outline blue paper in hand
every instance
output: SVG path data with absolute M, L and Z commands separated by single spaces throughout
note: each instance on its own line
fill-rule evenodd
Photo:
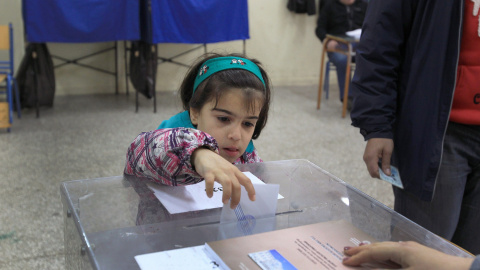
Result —
M 391 175 L 389 176 L 385 174 L 381 168 L 381 166 L 379 166 L 379 171 L 380 177 L 381 179 L 390 183 L 402 189 L 404 189 L 403 184 L 400 177 L 399 172 L 397 168 L 393 166 L 390 166 L 391 171 Z

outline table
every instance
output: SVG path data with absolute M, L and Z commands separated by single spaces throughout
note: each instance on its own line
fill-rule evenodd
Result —
M 350 79 L 351 67 L 351 62 L 352 58 L 355 54 L 352 48 L 352 44 L 359 42 L 359 39 L 353 37 L 347 36 L 336 36 L 327 34 L 323 42 L 323 50 L 321 59 L 320 76 L 318 89 L 317 110 L 320 109 L 321 100 L 323 85 L 324 76 L 325 60 L 325 56 L 327 52 L 334 52 L 341 53 L 347 55 L 347 61 L 345 81 L 344 94 L 342 112 L 342 118 L 345 118 L 347 109 L 348 96 Z M 331 40 L 335 40 L 338 42 L 347 46 L 347 50 L 342 50 L 338 49 L 332 50 L 327 49 L 327 43 Z
M 208 241 L 220 240 L 219 233 L 223 225 L 219 224 L 221 209 L 215 209 L 174 215 L 170 215 L 142 182 L 121 176 L 70 181 L 61 184 L 61 194 L 64 212 L 64 232 L 66 269 L 139 269 L 133 256 L 154 252 L 201 245 Z M 467 252 L 405 218 L 384 205 L 307 160 L 285 160 L 251 164 L 237 165 L 241 171 L 249 171 L 267 183 L 275 183 L 280 185 L 280 192 L 285 198 L 278 201 L 274 230 L 282 229 L 326 221 L 345 219 L 379 241 L 387 240 L 398 241 L 413 240 L 453 255 L 468 257 L 473 256 Z

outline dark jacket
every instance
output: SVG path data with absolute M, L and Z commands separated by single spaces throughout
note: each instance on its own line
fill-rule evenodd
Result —
M 463 0 L 370 0 L 360 42 L 356 52 L 356 69 L 351 88 L 354 101 L 351 117 L 353 126 L 358 127 L 366 140 L 373 138 L 390 138 L 394 140 L 393 164 L 398 166 L 405 190 L 427 201 L 432 199 L 443 150 L 443 142 L 448 121 L 455 87 L 463 11 Z
M 306 13 L 309 15 L 316 15 L 315 0 L 288 0 L 287 5 L 287 9 L 293 12 L 298 13 Z M 322 1 L 321 1 L 319 2 L 324 2 Z
M 356 0 L 352 5 L 348 6 L 343 4 L 338 0 L 321 0 L 323 1 L 327 1 L 324 6 L 319 8 L 319 16 L 317 21 L 316 34 L 321 41 L 325 38 L 326 34 L 337 35 L 345 35 L 347 31 L 349 31 L 361 28 L 364 20 L 367 7 L 367 3 L 362 0 Z

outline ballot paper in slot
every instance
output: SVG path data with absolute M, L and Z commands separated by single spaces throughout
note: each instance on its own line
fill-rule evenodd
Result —
M 229 204 L 225 204 L 223 207 L 220 218 L 219 239 L 249 235 L 274 230 L 275 228 L 275 218 L 277 206 L 277 196 L 279 188 L 279 185 L 275 184 L 267 184 L 261 185 L 255 184 L 256 200 L 254 201 L 249 200 L 246 190 L 242 186 L 242 191 L 240 203 L 235 209 L 231 209 Z
M 205 183 L 202 182 L 197 184 L 184 186 L 166 186 L 153 183 L 147 183 L 148 187 L 154 192 L 154 194 L 168 211 L 171 214 L 177 214 L 186 212 L 220 208 L 224 206 L 222 202 L 222 195 L 223 197 L 222 186 L 216 182 L 214 184 L 214 192 L 212 198 L 207 198 L 205 190 Z M 251 180 L 253 184 L 265 185 L 265 183 L 249 172 L 243 172 Z M 284 197 L 277 193 L 277 198 L 280 199 Z

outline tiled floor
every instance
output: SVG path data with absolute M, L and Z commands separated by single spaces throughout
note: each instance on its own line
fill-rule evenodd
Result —
M 0 215 L 0 269 L 64 269 L 63 213 L 59 190 L 61 181 L 122 175 L 127 146 L 140 132 L 155 129 L 161 121 L 180 111 L 180 103 L 175 93 L 158 93 L 158 112 L 154 115 L 152 101 L 141 97 L 140 110 L 135 114 L 134 95 L 97 95 L 56 97 L 54 108 L 42 108 L 38 120 L 34 110 L 23 110 L 22 119 L 15 119 L 11 134 L 0 129 L 0 204 L 2 208 Z M 262 158 L 266 161 L 290 159 L 307 159 L 387 205 L 392 206 L 393 197 L 390 185 L 369 177 L 362 159 L 365 143 L 357 129 L 351 127 L 349 117 L 341 118 L 341 105 L 337 98 L 338 94 L 332 86 L 329 100 L 323 100 L 321 110 L 316 110 L 316 86 L 275 87 L 272 108 L 268 124 L 255 144 Z

